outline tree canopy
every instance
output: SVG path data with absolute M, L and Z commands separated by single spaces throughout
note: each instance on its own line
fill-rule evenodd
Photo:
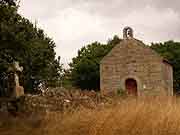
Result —
M 3 5 L 13 6 L 17 6 L 17 0 L 0 0 L 0 4 Z
M 74 86 L 78 87 L 82 89 L 88 89 L 99 90 L 100 88 L 100 66 L 100 62 L 103 57 L 118 43 L 122 40 L 117 36 L 114 36 L 114 38 L 109 40 L 107 43 L 108 44 L 102 44 L 98 42 L 95 42 L 86 46 L 82 47 L 78 52 L 78 56 L 73 58 L 72 61 L 72 63 L 70 63 L 72 81 L 74 85 Z
M 17 13 L 18 8 L 16 5 L 16 1 L 14 0 L 1 0 L 0 3 L 0 73 L 5 72 L 7 69 L 8 65 L 14 61 L 19 61 L 19 62 L 24 68 L 23 77 L 24 75 L 25 82 L 24 80 L 24 85 L 26 89 L 32 89 L 32 79 L 35 80 L 43 80 L 47 81 L 52 80 L 56 80 L 58 79 L 60 70 L 61 70 L 60 61 L 55 58 L 55 50 L 54 52 L 55 45 L 54 41 L 46 35 L 42 29 L 37 28 L 36 24 L 34 24 L 27 19 L 23 17 Z

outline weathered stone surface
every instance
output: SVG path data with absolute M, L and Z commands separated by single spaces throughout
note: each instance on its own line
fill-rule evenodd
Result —
M 173 95 L 173 73 L 172 66 L 154 51 L 140 41 L 132 37 L 130 38 L 125 38 L 121 43 L 117 45 L 102 59 L 100 67 L 100 76 L 101 90 L 102 94 L 115 93 L 117 93 L 117 90 L 120 89 L 126 91 L 125 81 L 130 78 L 134 79 L 136 81 L 137 85 L 137 94 L 140 95 L 153 95 L 153 93 L 156 95 L 164 93 L 168 95 Z
M 23 71 L 23 67 L 20 67 L 18 62 L 14 62 L 8 69 L 8 93 L 7 95 L 12 98 L 21 98 L 19 97 L 24 96 L 24 89 L 21 85 L 20 87 L 19 78 L 19 74 Z
M 25 95 L 25 101 L 24 105 L 26 109 L 27 110 L 33 112 L 36 110 L 55 111 L 68 111 L 68 110 L 72 111 L 77 108 L 80 107 L 84 107 L 89 109 L 93 109 L 94 108 L 98 105 L 102 103 L 106 103 L 108 101 L 108 97 L 104 97 L 99 94 L 101 93 L 97 93 L 93 91 L 84 91 L 73 89 L 74 90 L 69 90 L 61 88 L 49 88 L 45 93 L 37 95 Z

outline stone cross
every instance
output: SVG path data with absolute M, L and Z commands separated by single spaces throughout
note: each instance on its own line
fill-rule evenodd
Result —
M 19 77 L 17 73 L 18 72 L 22 72 L 23 71 L 23 67 L 21 67 L 19 66 L 19 62 L 14 62 L 14 66 L 15 74 L 15 80 L 16 86 L 20 86 L 19 83 Z
M 24 89 L 21 85 L 20 87 L 19 81 L 19 77 L 18 73 L 21 73 L 23 71 L 23 67 L 21 67 L 19 66 L 19 62 L 15 62 L 9 67 L 8 71 L 9 73 L 9 77 L 8 84 L 9 92 L 11 92 L 10 95 L 12 95 L 12 96 L 17 98 L 24 95 Z

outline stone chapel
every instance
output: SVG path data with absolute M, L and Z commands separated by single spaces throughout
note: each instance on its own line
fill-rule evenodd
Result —
M 123 31 L 123 40 L 112 49 L 102 60 L 100 64 L 100 83 L 101 93 L 105 95 L 108 94 L 116 94 L 120 91 L 126 92 L 126 94 L 138 96 L 145 95 L 159 95 L 163 94 L 168 95 L 173 95 L 173 69 L 170 63 L 165 59 L 158 54 L 148 46 L 143 43 L 142 41 L 138 40 L 133 37 L 133 29 L 129 27 L 125 27 Z

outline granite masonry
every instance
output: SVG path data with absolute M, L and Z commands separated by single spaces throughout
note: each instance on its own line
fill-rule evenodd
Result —
M 173 69 L 169 62 L 162 57 L 142 42 L 138 40 L 133 37 L 133 30 L 129 27 L 125 27 L 123 31 L 123 40 L 112 49 L 102 60 L 100 66 L 100 79 L 101 93 L 105 95 L 110 94 L 117 94 L 118 92 L 122 92 L 131 95 L 139 96 L 148 95 L 163 95 L 161 94 L 169 95 L 173 95 Z

